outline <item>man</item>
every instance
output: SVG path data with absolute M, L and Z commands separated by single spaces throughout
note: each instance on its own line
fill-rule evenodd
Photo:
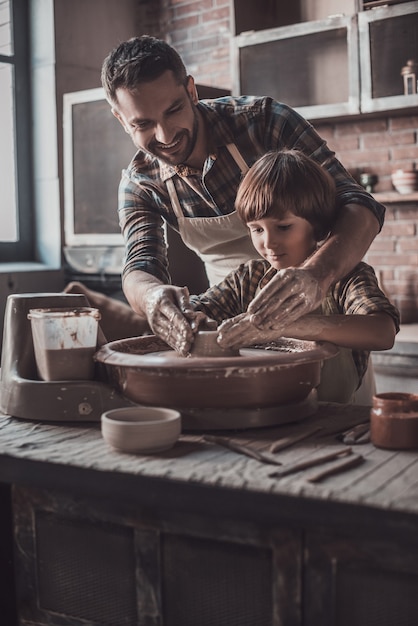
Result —
M 113 112 L 133 141 L 138 151 L 122 177 L 120 187 L 119 215 L 126 246 L 126 260 L 123 272 L 123 289 L 129 303 L 136 312 L 146 317 L 151 329 L 175 349 L 186 354 L 192 342 L 195 330 L 192 321 L 182 314 L 188 310 L 188 290 L 170 285 L 163 225 L 164 221 L 177 230 L 188 247 L 196 251 L 204 261 L 211 284 L 220 280 L 239 264 L 257 256 L 245 228 L 234 210 L 235 195 L 241 178 L 258 157 L 270 150 L 293 148 L 301 150 L 328 170 L 336 181 L 338 217 L 330 235 L 324 245 L 300 266 L 285 268 L 261 291 L 248 308 L 248 317 L 257 328 L 268 329 L 274 317 L 276 330 L 316 308 L 331 284 L 345 275 L 360 261 L 383 224 L 384 208 L 353 180 L 309 123 L 289 107 L 266 97 L 227 97 L 216 100 L 199 101 L 193 78 L 189 75 L 178 53 L 164 41 L 145 35 L 122 43 L 105 58 L 102 70 L 102 83 Z

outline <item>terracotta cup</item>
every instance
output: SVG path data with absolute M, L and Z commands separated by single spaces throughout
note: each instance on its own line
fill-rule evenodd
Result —
M 418 395 L 407 393 L 398 393 L 394 392 L 378 394 L 373 397 L 373 402 L 370 413 L 370 426 L 371 440 L 374 445 L 378 447 L 390 449 L 418 449 Z

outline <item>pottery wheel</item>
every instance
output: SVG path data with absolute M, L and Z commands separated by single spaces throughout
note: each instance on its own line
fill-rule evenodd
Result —
M 333 357 L 339 350 L 331 344 L 286 339 L 261 347 L 240 349 L 239 356 L 215 357 L 181 357 L 153 335 L 112 342 L 102 347 L 94 358 L 105 366 L 109 382 L 130 400 L 139 404 L 176 408 L 182 413 L 185 429 L 243 428 L 272 425 L 305 417 L 316 411 L 316 394 L 312 392 L 320 383 L 320 372 L 323 360 Z
M 316 390 L 312 390 L 304 400 L 284 405 L 263 408 L 213 409 L 198 408 L 192 409 L 180 409 L 182 417 L 182 429 L 188 431 L 231 430 L 265 427 L 298 422 L 316 413 L 318 406 Z
M 200 370 L 222 370 L 226 368 L 253 368 L 274 367 L 280 365 L 292 366 L 296 364 L 326 359 L 337 354 L 338 350 L 334 345 L 324 342 L 305 341 L 292 339 L 284 339 L 264 345 L 241 348 L 238 355 L 218 356 L 201 356 L 183 357 L 154 335 L 132 338 L 112 342 L 105 345 L 95 354 L 95 360 L 107 364 L 144 369 L 191 371 Z

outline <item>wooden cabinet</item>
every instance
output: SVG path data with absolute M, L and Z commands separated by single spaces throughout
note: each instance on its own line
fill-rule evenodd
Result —
M 415 626 L 418 618 L 418 597 L 416 593 L 418 581 L 418 544 L 414 536 L 405 537 L 403 541 L 398 540 L 383 541 L 377 528 L 375 537 L 366 536 L 347 530 L 347 534 L 307 533 L 305 551 L 304 588 L 305 626 L 392 626 Z
M 418 613 L 418 543 L 416 531 L 403 526 L 403 532 L 395 534 L 377 527 L 374 533 L 351 525 L 349 516 L 337 531 L 313 524 L 308 515 L 304 525 L 255 524 L 240 518 L 221 519 L 215 511 L 203 515 L 165 510 L 160 502 L 154 510 L 96 499 L 85 499 L 49 490 L 13 487 L 13 496 L 18 601 L 20 624 L 59 626 L 176 626 L 371 626 L 416 626 Z
M 362 88 L 361 93 L 361 112 L 368 112 L 401 109 L 418 106 L 417 84 L 418 74 L 409 90 L 416 93 L 405 93 L 404 80 L 401 73 L 408 60 L 414 60 L 418 62 L 418 2 L 414 1 L 391 6 L 379 7 L 359 14 L 359 38 Z
M 269 95 L 292 106 L 308 119 L 318 119 L 387 110 L 410 108 L 418 104 L 417 94 L 405 95 L 401 71 L 409 59 L 418 60 L 418 1 L 386 0 L 384 7 L 381 1 L 340 0 L 336 2 L 300 0 L 285 8 L 280 3 L 269 0 L 234 0 L 234 36 L 232 41 L 233 77 L 233 94 Z
M 0 444 L 0 520 L 1 626 L 243 626 L 415 626 L 418 622 L 418 495 L 417 477 L 418 457 L 417 452 L 377 449 L 371 442 L 356 446 L 365 463 L 319 483 L 311 483 L 305 472 L 278 478 L 271 475 L 272 467 L 228 449 L 209 445 L 197 434 L 183 434 L 176 447 L 164 454 L 147 456 L 123 454 L 109 449 L 101 436 L 99 424 L 44 423 L 2 416 Z M 334 436 L 368 419 L 369 406 L 324 404 L 309 421 L 321 432 L 279 453 L 284 465 L 341 446 Z M 242 440 L 266 451 L 277 439 L 303 433 L 306 426 L 304 419 L 300 424 L 242 431 Z M 15 593 L 18 618 L 13 616 Z
M 244 33 L 234 38 L 233 43 L 234 47 L 233 56 L 236 68 L 233 92 L 249 95 L 268 95 L 295 108 L 305 117 L 310 119 L 359 113 L 359 93 L 357 25 L 356 15 L 331 17 L 324 20 L 309 22 L 259 31 Z
M 17 596 L 20 625 L 45 626 L 172 626 L 301 626 L 301 576 L 302 544 L 300 531 L 286 528 L 264 529 L 242 521 L 225 521 L 213 516 L 181 515 L 168 511 L 160 515 L 154 511 L 91 499 L 88 501 L 48 490 L 14 488 L 14 521 L 16 546 Z
M 232 5 L 231 10 L 233 21 L 233 31 L 234 35 L 249 31 L 256 31 L 300 23 L 322 20 L 332 15 L 351 15 L 356 13 L 358 0 L 293 0 L 289 2 L 282 0 L 231 0 Z

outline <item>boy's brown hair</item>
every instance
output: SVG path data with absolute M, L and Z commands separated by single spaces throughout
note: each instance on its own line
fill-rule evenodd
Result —
M 246 224 L 267 217 L 272 217 L 280 219 L 288 212 L 305 219 L 311 224 L 317 241 L 323 240 L 328 234 L 335 218 L 335 208 L 336 190 L 334 180 L 327 170 L 302 152 L 295 150 L 269 151 L 257 160 L 249 170 L 241 182 L 236 196 L 235 207 L 242 221 Z

